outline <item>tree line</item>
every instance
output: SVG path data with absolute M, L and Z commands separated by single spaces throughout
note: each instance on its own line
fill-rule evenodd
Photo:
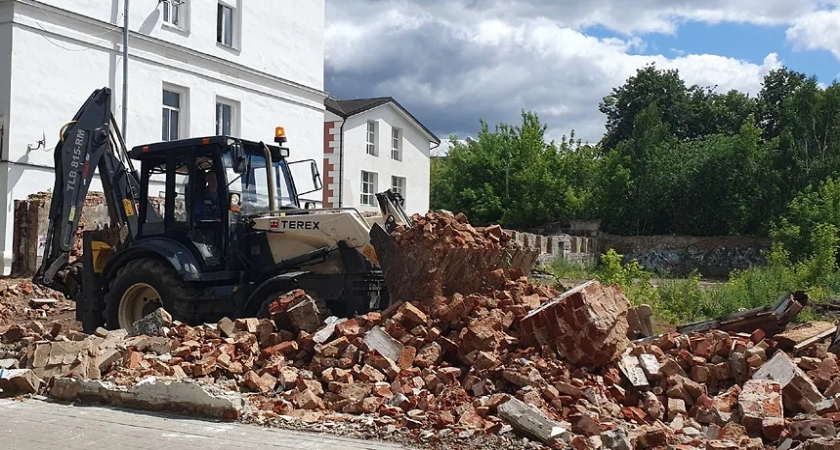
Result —
M 840 164 L 840 84 L 820 85 L 817 78 L 782 67 L 765 75 L 760 92 L 755 97 L 736 90 L 716 92 L 714 87 L 688 86 L 677 70 L 664 70 L 648 64 L 603 98 L 598 108 L 606 117 L 605 135 L 597 144 L 584 143 L 571 132 L 558 142 L 546 140 L 547 127 L 534 112 L 522 111 L 520 124 L 498 124 L 492 129 L 483 119 L 477 137 L 464 142 L 454 141 L 446 158 L 433 158 L 431 170 L 431 208 L 465 212 L 474 224 L 499 223 L 512 228 L 528 228 L 556 220 L 601 219 L 604 232 L 627 235 L 679 234 L 708 236 L 721 235 L 771 235 L 807 249 L 809 237 L 801 232 L 815 220 L 840 219 L 840 191 L 834 183 Z

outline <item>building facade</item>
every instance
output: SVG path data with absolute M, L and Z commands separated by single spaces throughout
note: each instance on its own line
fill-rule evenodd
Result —
M 425 214 L 429 208 L 430 180 L 430 156 L 432 149 L 439 145 L 441 141 L 392 97 L 341 101 L 327 98 L 324 126 L 324 162 L 323 201 L 325 207 L 338 207 L 355 208 L 364 213 L 377 213 L 379 209 L 374 194 L 390 189 L 399 193 L 405 198 L 405 209 L 409 214 L 418 213 Z
M 127 106 L 125 138 L 128 148 L 145 143 L 206 135 L 225 134 L 269 142 L 277 125 L 286 128 L 292 160 L 311 159 L 322 162 L 324 99 L 324 0 L 131 0 L 129 15 Z M 0 0 L 0 254 L 0 275 L 10 271 L 14 201 L 53 187 L 53 153 L 61 126 L 68 122 L 95 88 L 110 87 L 113 93 L 113 111 L 118 124 L 122 123 L 123 69 L 123 0 Z M 91 190 L 102 189 L 97 179 Z

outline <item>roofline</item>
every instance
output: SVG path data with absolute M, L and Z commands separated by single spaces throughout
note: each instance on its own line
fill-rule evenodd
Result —
M 145 154 L 151 152 L 155 153 L 175 148 L 181 148 L 213 144 L 227 144 L 229 140 L 234 140 L 250 146 L 260 146 L 261 142 L 243 138 L 226 135 L 207 135 L 209 136 L 190 137 L 169 141 L 160 141 L 152 143 L 139 145 L 135 146 L 128 150 L 129 155 L 132 159 L 136 159 Z M 267 147 L 271 150 L 279 150 L 281 147 L 274 143 L 264 142 Z
M 325 103 L 326 110 L 344 119 L 345 120 L 353 116 L 359 115 L 385 105 L 391 103 L 395 106 L 421 129 L 436 144 L 440 145 L 441 141 L 435 134 L 424 125 L 396 100 L 392 97 L 385 97 L 386 100 L 380 103 L 374 103 L 351 114 L 347 114 L 340 110 L 332 107 L 327 103 Z M 333 100 L 337 102 L 342 100 Z

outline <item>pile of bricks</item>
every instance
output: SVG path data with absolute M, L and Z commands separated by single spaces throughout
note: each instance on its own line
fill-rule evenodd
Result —
M 287 415 L 313 421 L 334 414 L 371 414 L 415 430 L 473 430 L 486 433 L 503 433 L 513 430 L 556 448 L 681 448 L 747 449 L 807 440 L 807 448 L 836 448 L 835 427 L 840 418 L 840 366 L 826 343 L 816 343 L 797 356 L 790 356 L 760 331 L 750 334 L 717 331 L 687 334 L 672 333 L 635 343 L 619 334 L 625 329 L 626 300 L 619 290 L 591 281 L 560 296 L 548 288 L 527 283 L 524 279 L 507 281 L 506 289 L 487 295 L 461 295 L 393 306 L 387 310 L 349 319 L 331 317 L 322 323 L 314 319 L 318 306 L 301 290 L 279 296 L 271 306 L 272 318 L 231 320 L 195 327 L 175 322 L 161 309 L 137 324 L 133 333 L 101 330 L 93 336 L 34 323 L 9 328 L 2 336 L 0 389 L 38 393 L 44 381 L 55 375 L 106 379 L 129 386 L 148 376 L 223 384 L 245 393 L 262 415 Z

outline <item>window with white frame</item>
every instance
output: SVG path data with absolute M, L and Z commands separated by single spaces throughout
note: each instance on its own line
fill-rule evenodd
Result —
M 218 3 L 217 18 L 217 42 L 225 46 L 237 48 L 238 23 L 238 14 L 237 7 L 233 2 L 221 1 Z
M 367 127 L 366 140 L 367 154 L 377 156 L 377 124 L 375 121 L 367 121 Z
M 221 98 L 217 98 L 216 107 L 216 135 L 237 136 L 239 132 L 239 103 L 231 100 Z
M 186 6 L 186 0 L 162 0 L 161 4 L 162 8 L 162 13 L 163 23 L 180 28 L 182 24 L 182 13 Z
M 182 93 L 175 90 L 164 87 L 162 98 L 162 140 L 168 141 L 180 139 L 182 101 L 183 97 Z
M 402 130 L 393 126 L 392 130 L 391 143 L 391 156 L 393 160 L 402 161 Z
M 391 190 L 396 193 L 400 194 L 404 199 L 406 195 L 406 178 L 402 177 L 392 176 L 391 179 L 391 183 L 392 185 Z
M 375 194 L 377 190 L 377 174 L 373 172 L 362 171 L 362 179 L 361 204 L 367 206 L 375 206 Z

